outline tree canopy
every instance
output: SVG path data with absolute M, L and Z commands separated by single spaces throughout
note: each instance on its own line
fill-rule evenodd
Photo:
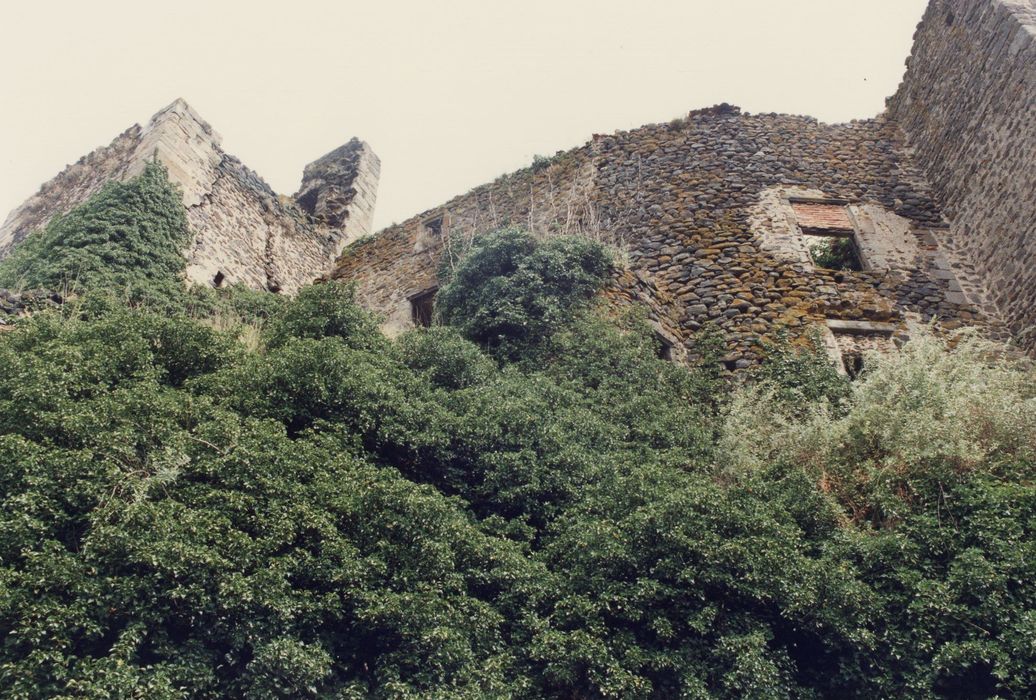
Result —
M 582 240 L 537 241 L 513 229 L 486 239 L 461 261 L 440 302 L 441 325 L 386 339 L 348 286 L 330 283 L 307 288 L 291 301 L 251 306 L 250 325 L 218 324 L 208 314 L 162 313 L 90 295 L 56 313 L 37 314 L 0 338 L 0 697 L 256 697 L 622 698 L 1031 697 L 1036 689 L 1036 455 L 1036 390 L 1031 371 L 1009 367 L 977 339 L 963 339 L 952 353 L 936 339 L 917 339 L 893 356 L 869 358 L 864 373 L 852 384 L 814 357 L 779 347 L 756 381 L 740 385 L 720 378 L 710 363 L 688 369 L 657 358 L 650 329 L 636 318 L 611 318 L 594 307 L 593 292 L 607 281 L 605 252 Z

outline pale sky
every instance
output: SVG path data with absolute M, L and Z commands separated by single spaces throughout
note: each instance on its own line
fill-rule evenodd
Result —
M 809 114 L 831 123 L 875 116 L 898 85 L 925 0 L 291 0 L 0 0 L 0 220 L 65 166 L 182 96 L 222 135 L 224 148 L 261 174 L 281 194 L 297 191 L 304 165 L 357 135 L 370 143 L 383 162 L 375 228 L 401 220 L 546 155 L 581 144 L 592 135 L 669 120 L 693 109 L 728 101 L 748 111 Z

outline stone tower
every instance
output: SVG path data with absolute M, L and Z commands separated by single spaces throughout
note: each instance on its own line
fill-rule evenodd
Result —
M 355 138 L 305 167 L 301 189 L 294 197 L 296 204 L 316 223 L 339 233 L 334 252 L 336 256 L 344 246 L 363 236 L 372 233 L 372 222 L 380 169 L 379 160 L 368 144 Z
M 38 193 L 12 212 L 0 229 L 0 258 L 6 256 L 24 238 L 95 194 L 107 181 L 128 179 L 140 173 L 147 162 L 155 158 L 167 168 L 171 180 L 180 187 L 193 241 L 185 253 L 189 281 L 216 286 L 238 283 L 254 289 L 293 292 L 327 270 L 346 244 L 370 231 L 380 168 L 379 160 L 368 145 L 356 138 L 307 167 L 299 200 L 279 196 L 256 174 L 223 150 L 219 134 L 181 98 L 154 115 L 145 126 L 133 125 L 110 144 L 92 152 L 43 185 Z

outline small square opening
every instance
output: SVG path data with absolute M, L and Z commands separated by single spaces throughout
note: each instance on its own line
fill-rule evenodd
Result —
M 856 379 L 862 372 L 864 368 L 864 357 L 862 352 L 854 351 L 842 353 L 842 363 L 846 373 L 850 379 Z
M 217 271 L 213 279 L 212 285 L 216 288 L 221 288 L 225 281 L 225 276 L 221 271 Z
M 868 352 L 888 353 L 895 350 L 895 345 L 892 340 L 892 335 L 895 330 L 894 324 L 859 321 L 848 321 L 829 319 L 827 323 L 829 334 L 828 350 L 839 372 L 854 380 L 865 370 L 865 359 Z
M 412 316 L 412 320 L 415 326 L 428 328 L 432 325 L 434 318 L 434 301 L 437 289 L 432 289 L 416 295 L 410 298 Z
M 441 236 L 443 232 L 444 217 L 440 215 L 424 222 L 423 226 L 426 232 L 435 236 Z
M 674 360 L 674 348 L 675 344 L 673 340 L 657 330 L 655 330 L 654 335 L 656 354 L 657 359 L 673 362 Z

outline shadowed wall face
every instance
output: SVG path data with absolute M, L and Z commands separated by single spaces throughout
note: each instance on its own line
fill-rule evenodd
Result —
M 933 0 L 918 29 L 906 76 L 897 94 L 889 100 L 890 115 L 900 123 L 951 224 L 941 241 L 972 268 L 971 275 L 984 285 L 990 303 L 994 304 L 1027 349 L 1036 349 L 1036 117 L 1036 5 L 1030 0 Z

